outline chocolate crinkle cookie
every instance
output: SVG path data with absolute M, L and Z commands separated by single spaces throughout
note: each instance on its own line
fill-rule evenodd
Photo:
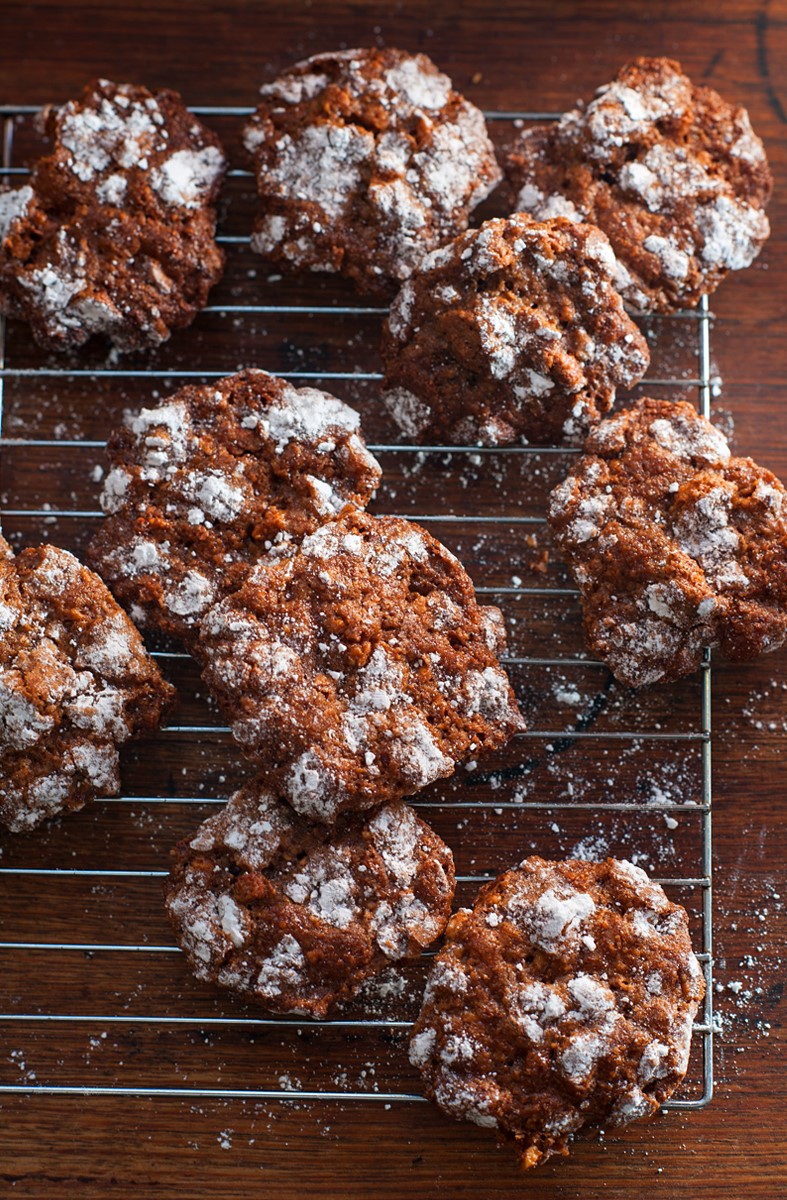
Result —
M 36 339 L 45 349 L 66 350 L 82 346 L 93 334 L 104 334 L 116 349 L 126 351 L 158 345 L 175 329 L 189 325 L 223 271 L 223 256 L 214 239 L 216 213 L 213 207 L 227 164 L 217 137 L 186 111 L 177 92 L 163 91 L 154 95 L 142 87 L 99 80 L 87 86 L 80 99 L 42 112 L 43 127 L 54 142 L 53 152 L 36 163 L 28 185 L 0 193 L 0 311 L 29 321 Z
M 635 686 L 679 678 L 700 666 L 705 648 L 718 646 L 728 658 L 741 662 L 781 646 L 787 636 L 787 510 L 784 487 L 774 475 L 747 458 L 732 457 L 725 437 L 689 404 L 644 398 L 627 410 L 601 423 L 592 433 L 570 475 L 551 492 L 549 518 L 553 536 L 580 587 L 586 637 L 590 647 L 623 683 Z
M 764 210 L 773 182 L 762 143 L 753 132 L 746 109 L 730 105 L 708 87 L 695 87 L 681 71 L 680 64 L 665 58 L 639 58 L 627 66 L 588 104 L 567 113 L 557 124 L 531 127 L 521 134 L 508 155 L 506 168 L 515 207 L 541 218 L 562 215 L 598 225 L 607 234 L 619 263 L 618 288 L 633 311 L 670 311 L 695 303 L 700 296 L 713 292 L 728 272 L 750 266 L 770 232 Z
M 570 1138 L 582 1128 L 624 1124 L 652 1113 L 675 1091 L 687 1071 L 694 1018 L 705 992 L 703 974 L 691 947 L 686 910 L 670 901 L 639 867 L 620 860 L 549 862 L 533 856 L 482 889 L 473 910 L 461 909 L 449 922 L 445 944 L 435 961 L 410 1043 L 410 1060 L 422 1074 L 425 1093 L 450 1115 L 493 1128 L 514 1145 L 524 1167 L 531 1167 L 556 1154 L 567 1154 Z
M 426 56 L 389 49 L 365 49 L 319 55 L 296 65 L 260 90 L 264 100 L 246 126 L 244 140 L 257 177 L 260 207 L 251 246 L 280 268 L 339 272 L 351 278 L 360 291 L 387 297 L 419 264 L 426 253 L 466 228 L 470 211 L 494 188 L 501 176 L 481 112 L 451 88 L 451 82 Z
M 112 795 L 119 790 L 118 748 L 131 737 L 154 732 L 175 696 L 146 651 L 139 634 L 98 577 L 84 567 L 69 552 L 49 546 L 25 550 L 14 560 L 4 543 L 0 566 L 0 824 L 15 832 L 29 830 L 55 814 L 82 808 L 95 794 Z
M 496 658 L 505 638 L 500 611 L 478 606 L 471 581 L 455 557 L 425 531 L 403 519 L 350 511 L 305 538 L 299 549 L 258 563 L 242 588 L 216 605 L 204 618 L 196 651 L 205 663 L 204 678 L 230 720 L 235 737 L 277 783 L 287 800 L 300 812 L 328 823 L 345 809 L 362 809 L 416 792 L 434 780 L 451 774 L 459 762 L 476 759 L 502 746 L 524 724 L 507 677 Z
M 400 291 L 391 308 L 383 336 L 384 401 L 405 435 L 413 439 L 496 445 L 514 441 L 547 442 L 575 439 L 612 406 L 617 385 L 630 387 L 642 377 L 650 360 L 646 341 L 626 313 L 613 281 L 616 262 L 607 238 L 596 228 L 559 218 L 539 222 L 519 213 L 505 220 L 491 220 L 432 253 Z
M 235 794 L 221 813 L 202 824 L 194 837 L 179 844 L 174 853 L 174 866 L 165 887 L 166 905 L 179 942 L 198 978 L 219 984 L 278 1013 L 297 1013 L 321 1019 L 337 1004 L 351 998 L 365 981 L 395 961 L 416 957 L 442 933 L 449 917 L 454 888 L 452 852 L 406 803 L 389 803 L 370 814 L 346 816 L 332 829 L 306 821 L 256 779 Z
M 380 477 L 380 466 L 367 450 L 360 434 L 358 414 L 338 399 L 313 388 L 297 388 L 260 370 L 249 370 L 205 386 L 186 386 L 156 408 L 144 409 L 111 437 L 108 447 L 111 468 L 104 482 L 101 503 L 107 517 L 88 548 L 89 560 L 138 622 L 188 641 L 202 616 L 223 594 L 239 586 L 255 560 L 288 540 L 298 540 L 338 514 L 348 505 L 364 505 L 374 493 Z

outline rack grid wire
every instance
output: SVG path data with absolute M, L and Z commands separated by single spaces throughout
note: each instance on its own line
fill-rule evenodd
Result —
M 25 1046 L 6 1055 L 0 1049 L 0 1059 L 24 1077 L 13 1081 L 0 1077 L 0 1093 L 28 1093 L 240 1099 L 260 1101 L 421 1102 L 424 1098 L 412 1089 L 416 1081 L 402 1065 L 403 1039 L 414 1012 L 369 1015 L 369 1010 L 312 1025 L 298 1018 L 265 1017 L 232 1002 L 212 998 L 215 1013 L 182 967 L 176 983 L 182 990 L 174 998 L 165 980 L 163 1012 L 125 1012 L 133 999 L 145 995 L 145 967 L 137 984 L 133 968 L 125 1001 L 116 984 L 123 971 L 117 964 L 159 961 L 181 954 L 176 945 L 148 942 L 146 929 L 136 940 L 74 940 L 58 935 L 65 921 L 56 919 L 47 928 L 46 913 L 66 909 L 65 923 L 70 931 L 80 902 L 90 919 L 93 897 L 120 888 L 116 898 L 121 917 L 108 922 L 121 930 L 133 926 L 136 893 L 121 890 L 155 882 L 166 875 L 166 855 L 170 845 L 191 828 L 174 822 L 178 832 L 163 834 L 155 814 L 171 808 L 178 812 L 221 805 L 227 796 L 226 775 L 199 769 L 182 796 L 171 782 L 174 770 L 169 766 L 168 743 L 181 739 L 189 754 L 210 745 L 217 754 L 223 745 L 229 773 L 240 768 L 226 729 L 207 707 L 205 716 L 169 726 L 140 756 L 148 768 L 169 770 L 170 785 L 166 794 L 127 794 L 97 802 L 92 811 L 75 816 L 35 839 L 13 839 L 3 849 L 0 871 L 0 913 L 7 933 L 0 931 L 0 951 L 5 989 L 9 979 L 31 979 L 32 996 L 8 994 L 0 1003 L 0 1029 L 5 1039 L 29 1037 Z M 633 714 L 632 727 L 616 728 L 613 719 L 607 728 L 595 728 L 600 714 L 615 708 L 608 701 L 616 686 L 602 664 L 586 658 L 576 635 L 580 623 L 576 590 L 559 573 L 553 579 L 542 555 L 533 564 L 533 586 L 526 586 L 518 576 L 503 584 L 500 561 L 488 571 L 495 579 L 483 582 L 484 550 L 471 568 L 480 595 L 498 597 L 510 624 L 522 626 L 521 614 L 512 618 L 511 606 L 531 602 L 543 605 L 544 626 L 535 623 L 534 643 L 529 654 L 512 653 L 503 659 L 510 671 L 551 672 L 572 703 L 579 694 L 575 673 L 606 680 L 593 685 L 594 695 L 578 717 L 569 712 L 563 723 L 553 721 L 554 728 L 533 728 L 514 739 L 497 771 L 480 777 L 489 794 L 483 799 L 466 798 L 473 790 L 471 775 L 458 784 L 459 799 L 430 792 L 412 803 L 429 814 L 429 820 L 461 818 L 462 846 L 485 840 L 490 819 L 500 822 L 499 840 L 503 847 L 500 865 L 510 865 L 511 820 L 518 839 L 523 837 L 516 823 L 556 817 L 575 825 L 575 833 L 587 832 L 587 821 L 601 817 L 612 822 L 607 833 L 626 844 L 627 828 L 633 822 L 630 845 L 659 860 L 660 856 L 677 858 L 684 869 L 672 875 L 657 872 L 657 879 L 690 906 L 686 896 L 695 895 L 693 915 L 707 991 L 701 1020 L 696 1023 L 692 1065 L 681 1093 L 663 1106 L 669 1109 L 696 1109 L 709 1103 L 713 1090 L 711 761 L 711 698 L 710 655 L 706 653 L 695 695 L 693 682 L 688 682 L 654 708 L 650 727 L 637 725 L 644 719 L 631 693 L 620 692 L 616 699 L 620 719 Z M 36 479 L 35 470 L 48 480 L 56 478 L 70 452 L 81 455 L 80 464 L 91 463 L 104 446 L 104 438 L 86 436 L 84 428 L 74 430 L 79 436 L 66 436 L 67 427 L 47 428 L 49 406 L 59 400 L 53 388 L 73 385 L 97 387 L 106 380 L 128 400 L 123 388 L 137 381 L 168 381 L 175 387 L 185 380 L 218 378 L 236 368 L 226 363 L 219 369 L 172 366 L 74 365 L 44 361 L 21 332 L 14 334 L 24 365 L 13 365 L 14 354 L 4 318 L 0 315 L 0 447 L 5 465 L 8 453 L 42 455 L 31 475 L 12 465 L 12 493 L 17 479 Z M 233 1039 L 244 1038 L 243 1051 L 256 1036 L 275 1034 L 310 1042 L 312 1037 L 339 1037 L 341 1046 L 332 1068 L 341 1068 L 347 1049 L 341 1038 L 361 1039 L 361 1059 L 367 1066 L 357 1072 L 364 1086 L 347 1087 L 351 1067 L 311 1088 L 283 1072 L 276 1087 L 227 1086 L 221 1081 L 223 1057 L 238 1049 Z M 491 449 L 474 446 L 423 446 L 390 441 L 390 427 L 375 418 L 384 435 L 377 441 L 368 438 L 371 450 L 397 466 L 397 490 L 379 501 L 375 511 L 391 511 L 397 507 L 391 503 L 403 484 L 416 477 L 424 462 L 472 464 L 476 472 L 489 472 L 492 500 L 508 498 L 499 480 L 511 469 L 517 486 L 549 473 L 551 466 L 576 451 L 562 447 L 517 446 Z M 314 319 L 362 322 L 372 319 L 378 322 L 387 309 L 359 303 L 328 280 L 323 286 L 324 305 L 313 302 L 313 283 L 290 303 L 273 293 L 270 303 L 259 303 L 257 295 L 242 303 L 213 301 L 194 325 L 194 330 L 212 315 L 221 322 L 232 321 L 233 331 L 249 321 L 251 339 L 268 338 L 268 330 L 257 330 L 258 318 L 282 319 L 306 327 Z M 713 317 L 704 298 L 697 309 L 651 320 L 652 347 L 670 347 L 680 329 L 683 347 L 691 346 L 691 363 L 681 372 L 667 370 L 645 380 L 643 387 L 692 392 L 703 415 L 710 417 L 712 388 L 710 334 Z M 454 529 L 468 535 L 473 551 L 486 538 L 509 533 L 515 540 L 503 543 L 498 557 L 510 571 L 512 544 L 518 554 L 528 536 L 536 547 L 544 525 L 543 512 L 466 512 L 405 511 L 401 514 L 434 527 L 443 540 L 449 540 Z M 4 494 L 2 513 L 6 534 L 20 533 L 26 541 L 48 537 L 56 525 L 58 544 L 80 547 L 80 533 L 101 516 L 98 506 L 58 505 L 36 500 L 37 486 L 20 488 L 14 504 Z M 121 812 L 128 822 L 119 828 L 129 842 L 143 822 L 154 825 L 150 846 L 157 857 L 154 868 L 118 865 L 112 834 L 108 834 L 111 865 L 65 866 L 66 854 L 79 857 L 80 837 L 90 845 L 103 820 Z M 288 370 L 266 361 L 264 350 L 258 363 L 248 349 L 243 349 L 251 364 L 265 366 L 286 378 L 344 385 L 376 383 L 382 378 L 376 370 L 322 369 L 319 361 L 310 369 Z M 128 1066 L 123 1059 L 95 1071 L 92 1051 L 105 1044 L 110 1029 L 115 1033 L 131 1030 L 131 1041 L 120 1042 L 118 1052 L 138 1052 L 143 1063 L 153 1055 L 156 1079 L 127 1080 Z M 39 110 L 34 106 L 0 106 L 3 129 L 0 181 L 11 184 L 27 174 L 27 167 L 14 163 L 15 131 Z M 261 270 L 257 258 L 249 254 L 248 218 L 240 222 L 240 232 L 230 232 L 233 213 L 227 222 L 221 221 L 218 241 L 226 247 L 228 258 L 238 251 L 246 268 L 243 278 L 254 279 L 252 290 L 261 290 L 255 277 Z M 608 799 L 616 777 L 599 778 L 610 753 L 617 754 L 619 768 L 632 757 L 636 760 L 638 799 Z M 689 817 L 696 824 L 683 854 L 671 846 L 666 854 L 655 823 L 664 821 L 671 832 Z M 368 1055 L 384 1055 L 386 1040 L 398 1046 L 393 1086 L 374 1082 L 376 1067 L 366 1060 Z M 200 1058 L 215 1035 L 223 1037 L 215 1062 L 200 1063 L 200 1070 L 183 1069 L 178 1060 L 198 1041 Z M 509 123 L 553 119 L 561 114 L 538 112 L 487 112 L 486 117 L 497 131 Z M 83 1027 L 96 1033 L 80 1053 L 73 1037 L 72 1060 L 62 1057 L 63 1026 L 70 1031 Z M 192 109 L 196 115 L 227 122 L 250 114 L 251 108 L 210 106 Z M 281 1059 L 297 1070 L 310 1067 L 311 1060 L 282 1041 L 283 1050 L 273 1046 L 272 1070 Z M 162 648 L 153 651 L 164 669 L 188 670 L 189 659 L 177 650 Z M 540 828 L 529 825 L 525 837 L 537 836 L 538 852 L 548 854 L 549 831 L 561 831 L 555 820 Z M 532 652 L 556 637 L 560 640 L 566 628 L 572 652 L 555 655 Z M 459 888 L 471 889 L 497 872 L 493 869 L 458 873 Z M 21 389 L 13 399 L 19 411 L 10 430 L 7 409 L 4 423 L 4 404 L 11 386 Z M 283 342 L 273 343 L 277 354 L 297 353 L 297 333 L 288 332 Z M 86 1006 L 87 1011 L 54 1011 L 50 998 L 63 1001 L 70 995 L 80 998 L 74 1009 Z M 546 795 L 532 800 L 528 788 L 515 792 L 531 774 Z M 467 481 L 452 481 L 466 502 L 468 493 L 477 493 L 477 477 Z M 41 1055 L 49 1074 L 44 1078 L 27 1066 L 27 1059 Z M 342 323 L 338 336 L 348 347 L 363 338 L 363 328 L 348 337 Z M 177 1079 L 174 1084 L 159 1079 L 163 1038 L 165 1065 Z M 35 911 L 39 889 L 43 889 L 46 910 L 43 921 Z M 566 754 L 575 758 L 567 774 L 554 765 Z M 653 787 L 649 803 L 642 804 L 642 777 Z M 230 171 L 231 182 L 249 180 L 247 171 Z M 29 426 L 39 419 L 43 429 L 40 436 L 29 436 Z M 133 393 L 132 404 L 144 403 L 151 393 Z M 238 284 L 229 294 L 232 302 L 248 288 Z M 664 728 L 673 712 L 680 712 L 677 727 Z M 654 824 L 637 833 L 635 817 Z M 49 975 L 40 965 L 42 958 L 54 961 Z M 394 1004 L 403 993 L 394 976 Z M 494 860 L 494 835 L 484 852 Z M 22 936 L 27 929 L 40 930 L 43 937 Z M 154 1038 L 153 1050 L 143 1043 L 146 1032 Z M 27 903 L 28 917 L 12 924 Z M 42 1044 L 35 1035 L 43 1029 L 50 1038 Z M 0 476 L 4 493 L 9 484 L 5 470 Z M 81 415 L 87 418 L 89 408 L 81 398 Z M 541 752 L 528 753 L 531 744 L 543 745 Z M 115 423 L 103 418 L 103 433 Z M 427 488 L 427 494 L 438 498 L 437 488 Z M 319 1050 L 318 1058 L 330 1057 L 330 1051 Z M 692 753 L 692 780 L 687 760 Z M 131 778 L 140 764 L 131 763 Z M 184 361 L 192 362 L 190 345 Z M 65 885 L 77 891 L 57 892 Z M 278 277 L 268 278 L 268 284 L 279 283 Z M 194 1073 L 197 1082 L 184 1082 Z M 405 1070 L 404 1083 L 396 1072 Z M 28 403 L 40 410 L 31 414 Z M 369 1048 L 368 1038 L 379 1038 Z M 540 571 L 548 576 L 544 587 Z M 675 799 L 675 781 L 681 797 Z M 478 856 L 466 856 L 473 865 Z M 101 853 L 107 848 L 96 842 Z

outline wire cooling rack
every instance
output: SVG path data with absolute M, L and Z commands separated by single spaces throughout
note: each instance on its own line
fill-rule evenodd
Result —
M 528 854 L 629 857 L 645 866 L 688 909 L 708 988 L 685 1085 L 664 1108 L 694 1110 L 710 1102 L 713 1086 L 710 658 L 696 678 L 638 693 L 622 688 L 584 651 L 576 590 L 551 554 L 543 515 L 547 491 L 563 476 L 572 452 L 560 447 L 415 446 L 399 442 L 377 399 L 379 320 L 385 309 L 363 305 L 341 282 L 329 278 L 297 283 L 269 274 L 247 243 L 254 197 L 247 172 L 235 170 L 228 183 L 229 205 L 218 226 L 228 256 L 226 277 L 193 327 L 145 359 L 48 359 L 34 346 L 23 326 L 0 319 L 0 425 L 2 512 L 5 535 L 26 546 L 48 539 L 79 554 L 101 515 L 97 505 L 104 441 L 125 411 L 151 402 L 190 379 L 210 379 L 253 364 L 295 380 L 315 380 L 360 408 L 367 440 L 384 465 L 384 479 L 374 511 L 395 512 L 424 523 L 463 558 L 482 595 L 503 608 L 511 637 L 506 663 L 530 726 L 485 768 L 435 786 L 413 801 L 456 853 L 459 903 L 470 903 L 478 884 Z M 390 971 L 338 1019 L 317 1024 L 262 1015 L 193 981 L 165 925 L 160 890 L 170 847 L 219 806 L 248 772 L 214 711 L 199 693 L 198 674 L 187 657 L 163 644 L 153 651 L 182 696 L 179 721 L 125 755 L 122 793 L 29 837 L 8 837 L 0 848 L 0 1092 L 240 1098 L 258 1101 L 419 1102 L 418 1080 L 406 1060 L 406 1032 L 417 1011 L 428 959 Z M 644 321 L 654 372 L 639 389 L 693 398 L 704 415 L 711 415 L 711 314 L 704 299 L 698 309 Z M 1 180 L 12 184 L 28 173 L 24 163 L 40 152 L 29 106 L 4 106 Z M 195 108 L 232 142 L 246 108 Z M 489 112 L 496 136 L 515 123 L 555 118 L 553 113 Z

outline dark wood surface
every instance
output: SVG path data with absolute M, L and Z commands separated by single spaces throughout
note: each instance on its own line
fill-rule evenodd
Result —
M 677 1113 L 577 1144 L 570 1157 L 525 1176 L 486 1132 L 454 1123 L 426 1104 L 293 1102 L 162 1098 L 0 1095 L 0 1194 L 36 1198 L 146 1195 L 153 1197 L 515 1197 L 628 1200 L 651 1190 L 658 1197 L 787 1197 L 786 1070 L 784 1020 L 787 825 L 782 760 L 787 728 L 786 650 L 749 667 L 714 666 L 716 1046 L 716 1097 L 704 1112 Z M 678 56 L 690 74 L 745 104 L 767 145 L 776 178 L 771 241 L 754 268 L 727 281 L 714 298 L 713 363 L 721 384 L 715 407 L 736 448 L 787 478 L 785 307 L 787 300 L 787 5 L 771 2 L 448 4 L 227 3 L 21 4 L 5 0 L 0 8 L 0 104 L 68 99 L 93 74 L 179 88 L 189 104 L 252 104 L 258 85 L 297 57 L 342 45 L 384 43 L 425 50 L 483 108 L 563 110 L 639 52 Z M 495 795 L 503 801 L 523 795 L 525 806 L 475 813 L 435 804 L 429 813 L 467 875 L 501 867 L 527 852 L 565 854 L 588 837 L 615 853 L 640 855 L 658 876 L 693 875 L 698 862 L 700 821 L 688 808 L 674 831 L 648 801 L 659 788 L 673 799 L 699 799 L 697 748 L 664 742 L 576 743 L 560 756 L 547 737 L 516 750 L 526 768 Z M 280 1075 L 303 1087 L 417 1089 L 398 1036 L 312 1031 L 102 1024 L 99 1020 L 55 1026 L 0 1023 L 0 1082 L 278 1087 Z M 164 869 L 168 847 L 210 809 L 179 802 L 189 796 L 222 797 L 245 769 L 226 739 L 164 735 L 126 755 L 125 794 L 171 798 L 168 804 L 99 805 L 34 839 L 3 839 L 1 866 Z M 0 951 L 1 1012 L 239 1015 L 190 980 L 176 955 Z M 45 879 L 8 875 L 0 881 L 0 940 L 167 944 L 156 879 Z M 209 313 L 160 352 L 152 366 L 227 371 L 240 362 L 281 370 L 376 369 L 375 319 L 233 319 Z M 428 461 L 417 471 L 390 452 L 378 509 L 408 513 L 538 515 L 561 459 L 530 460 L 526 472 L 513 462 Z M 20 437 L 102 440 L 123 410 L 150 399 L 151 381 L 71 379 L 48 384 L 8 380 L 3 433 Z M 4 447 L 0 479 L 5 509 L 95 507 L 97 449 Z M 462 554 L 479 585 L 566 584 L 539 528 L 503 527 L 485 542 L 470 524 L 435 522 L 434 530 Z M 516 669 L 511 672 L 534 729 L 561 730 L 578 715 L 570 694 L 590 703 L 606 686 L 597 668 Z M 643 694 L 605 693 L 595 729 L 675 732 L 698 727 L 697 686 L 692 682 Z M 506 600 L 515 655 L 568 658 L 582 652 L 576 610 L 571 598 Z M 217 302 L 332 302 L 343 290 L 316 280 L 304 287 L 267 281 L 258 259 L 233 251 Z M 7 518 L 5 529 L 24 545 L 46 538 L 79 551 L 89 533 L 88 519 Z M 692 375 L 695 332 L 656 329 L 653 374 Z M 370 441 L 393 440 L 370 383 L 335 388 L 361 409 Z M 193 669 L 175 663 L 183 723 L 209 719 Z M 41 364 L 23 328 L 9 329 L 9 361 L 18 367 Z M 247 183 L 236 181 L 224 227 L 240 232 L 250 212 Z M 495 800 L 487 784 L 435 790 L 431 800 Z M 565 805 L 569 782 L 576 802 L 632 801 L 624 814 Z M 421 968 L 415 968 L 397 1012 L 413 1012 Z M 34 137 L 21 128 L 18 154 L 35 153 Z M 525 807 L 533 799 L 555 800 L 552 814 Z M 699 892 L 681 895 L 696 920 Z M 694 1060 L 687 1095 L 696 1094 L 700 1071 Z

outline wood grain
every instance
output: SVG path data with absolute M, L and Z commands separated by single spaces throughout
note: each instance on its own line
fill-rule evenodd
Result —
M 273 1197 L 514 1197 L 629 1200 L 649 1189 L 666 1200 L 687 1195 L 714 1200 L 724 1193 L 773 1200 L 786 1196 L 784 969 L 787 827 L 783 774 L 787 697 L 783 652 L 750 667 L 714 667 L 715 887 L 718 997 L 717 1094 L 707 1111 L 668 1116 L 577 1145 L 570 1158 L 525 1177 L 485 1131 L 452 1123 L 429 1105 L 114 1097 L 0 1096 L 0 1194 L 33 1198 L 126 1196 L 227 1198 L 257 1193 Z M 0 103 L 66 100 L 93 74 L 179 88 L 190 104 L 252 104 L 258 85 L 297 57 L 342 45 L 384 43 L 427 51 L 482 108 L 562 110 L 609 78 L 630 55 L 654 53 L 678 56 L 692 76 L 745 103 L 768 148 L 776 179 L 771 241 L 755 267 L 726 282 L 714 298 L 713 364 L 722 382 L 716 411 L 734 430 L 734 446 L 787 478 L 785 311 L 787 303 L 787 5 L 771 2 L 495 3 L 238 3 L 21 3 L 5 0 L 0 11 Z M 0 1023 L 0 1079 L 80 1081 L 278 1088 L 280 1075 L 309 1086 L 333 1086 L 343 1070 L 349 1085 L 410 1092 L 418 1085 L 402 1054 L 402 1034 L 212 1027 L 208 1018 L 235 1010 L 190 979 L 177 955 L 162 951 L 126 956 L 0 951 L 0 1010 L 132 1015 L 193 1013 L 194 1026 L 101 1023 L 30 1027 Z M 558 755 L 545 737 L 516 750 L 516 766 L 493 794 L 488 776 L 438 788 L 427 798 L 429 818 L 454 847 L 462 873 L 498 869 L 525 852 L 564 854 L 589 835 L 619 854 L 641 851 L 659 875 L 690 873 L 699 852 L 699 818 L 685 810 L 674 832 L 647 802 L 656 783 L 680 799 L 699 798 L 697 746 L 652 742 L 575 743 Z M 168 848 L 246 773 L 227 738 L 186 739 L 170 732 L 126 755 L 125 793 L 165 798 L 166 804 L 101 804 L 32 840 L 4 839 L 1 865 L 164 870 Z M 252 361 L 273 370 L 377 369 L 375 318 L 243 319 L 206 313 L 151 361 L 159 369 L 227 370 Z M 0 881 L 0 938 L 169 945 L 156 878 L 57 880 L 7 876 Z M 380 510 L 539 517 L 545 493 L 564 463 L 556 455 L 496 466 L 433 456 L 415 474 L 397 452 L 387 452 Z M 697 726 L 696 686 L 653 689 L 639 699 L 608 685 L 598 668 L 516 668 L 511 671 L 533 727 L 560 730 L 577 715 L 565 698 L 573 687 L 586 701 L 601 697 L 598 730 L 675 731 Z M 75 378 L 53 384 L 7 381 L 3 432 L 21 437 L 102 440 L 124 410 L 150 399 L 151 382 Z M 95 508 L 97 449 L 64 446 L 50 451 L 5 446 L 0 469 L 3 508 Z M 566 587 L 565 571 L 548 550 L 542 526 L 505 526 L 483 539 L 472 523 L 444 521 L 429 526 L 461 554 L 479 584 Z M 548 657 L 582 653 L 572 597 L 507 599 L 513 655 Z M 233 254 L 215 303 L 353 301 L 335 282 L 268 283 L 260 262 L 243 250 Z M 6 529 L 27 544 L 45 537 L 79 550 L 91 530 L 87 518 L 8 518 Z M 658 374 L 692 375 L 694 328 L 656 335 Z M 369 382 L 335 388 L 361 409 L 370 441 L 389 442 L 392 434 Z M 174 666 L 186 722 L 212 721 L 192 669 Z M 247 183 L 234 181 L 224 228 L 243 229 L 252 205 Z M 23 328 L 9 329 L 9 363 L 29 367 L 41 361 Z M 628 812 L 562 807 L 569 782 L 585 804 L 631 800 Z M 414 966 L 397 1013 L 412 1014 L 423 967 Z M 456 803 L 513 800 L 519 793 L 525 804 L 477 813 Z M 699 892 L 688 888 L 680 897 L 698 921 Z M 35 137 L 21 129 L 17 152 L 35 154 Z M 554 813 L 526 807 L 534 798 L 555 802 Z

